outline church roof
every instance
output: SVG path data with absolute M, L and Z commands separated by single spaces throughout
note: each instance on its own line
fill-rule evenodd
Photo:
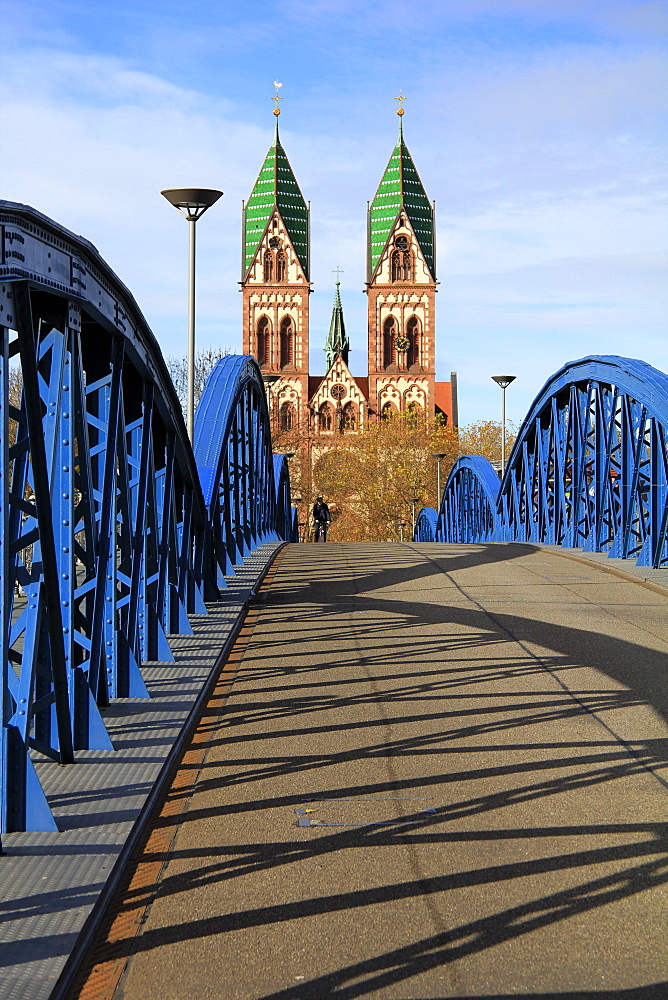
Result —
M 434 382 L 434 398 L 435 408 L 448 416 L 449 423 L 453 423 L 452 388 L 452 382 Z
M 327 369 L 330 369 L 337 355 L 340 355 L 347 365 L 350 345 L 345 329 L 342 304 L 340 296 L 340 283 L 337 279 L 336 290 L 329 332 L 325 347 L 326 352 Z
M 435 276 L 434 257 L 434 213 L 403 137 L 402 122 L 400 118 L 398 139 L 369 210 L 369 246 L 370 272 L 373 273 L 387 243 L 388 238 L 400 213 L 403 209 L 410 222 L 432 275 Z
M 252 263 L 268 222 L 275 208 L 279 211 L 280 215 L 305 274 L 308 279 L 308 209 L 279 137 L 277 119 L 275 135 L 246 206 L 244 216 L 244 270 L 248 269 Z

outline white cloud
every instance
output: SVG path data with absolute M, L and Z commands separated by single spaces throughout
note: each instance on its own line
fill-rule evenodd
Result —
M 413 65 L 405 134 L 429 195 L 437 200 L 439 236 L 438 356 L 441 376 L 459 370 L 464 419 L 497 416 L 498 392 L 488 374 L 509 365 L 519 375 L 508 408 L 529 403 L 548 375 L 568 360 L 590 353 L 632 354 L 668 371 L 665 300 L 657 256 L 665 245 L 663 156 L 656 122 L 663 95 L 663 65 L 655 50 L 565 45 L 509 55 L 480 44 L 436 60 L 432 49 L 423 67 Z M 180 86 L 136 62 L 44 47 L 38 51 L 17 47 L 5 57 L 0 110 L 9 157 L 3 161 L 2 197 L 31 204 L 92 241 L 135 295 L 167 353 L 179 352 L 185 321 L 186 226 L 158 194 L 162 187 L 196 184 L 224 189 L 225 195 L 198 226 L 198 323 L 200 342 L 240 347 L 240 202 L 248 196 L 272 136 L 268 95 L 259 126 L 247 122 L 245 110 L 248 89 L 275 72 L 255 63 L 240 80 L 221 64 L 215 100 L 197 86 Z M 366 365 L 365 212 L 393 146 L 395 121 L 388 108 L 401 64 L 386 65 L 380 77 L 377 50 L 368 77 L 313 71 L 303 94 L 280 119 L 283 141 L 306 198 L 312 201 L 312 256 L 315 293 L 311 301 L 313 371 L 322 370 L 336 265 L 343 268 L 342 300 L 360 374 Z M 321 4 L 309 16 L 333 17 L 331 5 Z M 518 2 L 512 7 L 534 17 L 536 4 Z M 243 36 L 236 20 L 226 41 Z M 348 94 L 345 103 L 335 99 L 338 85 Z M 287 9 L 297 19 L 300 9 L 294 1 Z M 475 11 L 495 8 L 478 0 Z M 469 5 L 452 5 L 464 17 Z

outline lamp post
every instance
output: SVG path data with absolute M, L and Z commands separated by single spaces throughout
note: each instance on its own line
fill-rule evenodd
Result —
M 398 527 L 399 525 L 400 537 L 400 542 L 403 543 L 404 539 L 404 529 L 406 522 L 404 521 L 400 521 Z
M 411 504 L 412 514 L 412 531 L 414 537 L 416 520 L 415 515 L 415 510 L 416 504 L 420 503 L 420 497 L 413 497 L 406 500 L 406 502 Z
M 505 473 L 505 455 L 506 433 L 506 407 L 505 396 L 507 387 L 517 378 L 513 375 L 498 375 L 491 378 L 502 388 L 502 433 L 501 442 L 502 446 L 501 469 L 501 480 Z
M 437 461 L 437 512 L 440 511 L 441 497 L 441 460 L 446 457 L 446 453 L 433 453 L 432 457 L 434 457 Z
M 194 423 L 194 375 L 195 353 L 195 265 L 196 223 L 206 210 L 210 207 L 222 196 L 223 192 L 212 189 L 167 189 L 160 192 L 174 207 L 179 210 L 189 223 L 189 272 L 188 295 L 188 375 L 186 420 L 189 439 L 193 443 Z

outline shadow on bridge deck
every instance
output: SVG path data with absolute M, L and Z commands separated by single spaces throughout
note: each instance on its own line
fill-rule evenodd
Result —
M 665 936 L 667 861 L 666 784 L 661 772 L 668 745 L 668 601 L 665 596 L 532 546 L 354 545 L 288 546 L 271 587 L 262 592 L 251 617 L 231 694 L 219 691 L 204 714 L 197 736 L 101 941 L 86 969 L 88 979 L 76 996 L 144 998 L 150 981 L 152 1000 L 215 997 L 227 1000 L 481 998 L 665 998 L 668 964 Z

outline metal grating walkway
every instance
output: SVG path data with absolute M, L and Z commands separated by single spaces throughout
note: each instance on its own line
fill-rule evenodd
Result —
M 63 767 L 42 760 L 36 766 L 60 833 L 15 833 L 2 836 L 7 856 L 0 858 L 0 994 L 4 1000 L 47 1000 L 54 986 L 177 739 L 232 630 L 243 615 L 247 601 L 255 585 L 282 543 L 269 543 L 259 548 L 229 580 L 224 602 L 210 606 L 208 615 L 190 617 L 195 635 L 169 638 L 177 663 L 147 663 L 141 669 L 152 700 L 118 699 L 103 713 L 115 751 L 77 751 L 76 758 L 87 765 Z

